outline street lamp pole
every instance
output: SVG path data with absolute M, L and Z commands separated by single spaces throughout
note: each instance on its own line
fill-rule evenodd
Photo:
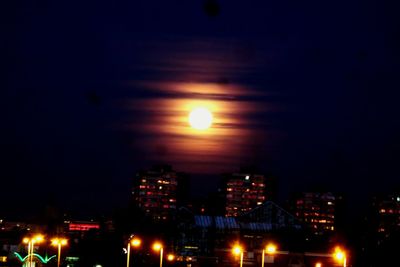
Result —
M 31 267 L 31 253 L 32 241 L 31 239 L 28 243 L 28 267 Z
M 163 259 L 163 247 L 161 247 L 160 252 L 160 267 L 162 267 Z
M 128 242 L 127 249 L 127 263 L 126 267 L 129 267 L 130 257 L 130 242 Z
M 33 260 L 34 244 L 34 240 L 31 240 L 31 251 L 29 253 L 30 257 L 29 255 L 29 259 L 30 267 L 33 267 Z
M 262 253 L 261 266 L 264 267 L 265 257 L 265 251 L 263 248 Z
M 55 238 L 51 240 L 51 243 L 52 245 L 57 247 L 57 267 L 60 267 L 61 257 L 61 250 L 62 246 L 66 245 L 67 243 L 67 239 L 61 238 Z
M 134 237 L 134 238 L 129 240 L 127 247 L 127 262 L 126 267 L 129 267 L 130 263 L 130 257 L 131 247 L 132 245 L 135 249 L 136 248 L 140 247 L 141 243 L 141 239 L 140 238 Z
M 243 265 L 243 248 L 239 245 L 241 244 L 238 244 L 233 247 L 232 252 L 235 256 L 240 256 L 240 267 L 244 266 Z
M 163 247 L 162 243 L 158 242 L 154 242 L 152 247 L 154 251 L 159 252 L 160 256 L 160 267 L 162 267 L 163 261 Z
M 39 234 L 30 238 L 26 237 L 23 239 L 23 243 L 28 244 L 28 254 L 27 258 L 28 260 L 27 262 L 29 267 L 33 267 L 33 259 L 34 247 L 35 241 L 38 243 L 42 242 L 44 239 L 42 235 Z
M 58 246 L 58 252 L 57 263 L 57 267 L 60 267 L 61 251 L 61 243 L 59 243 Z

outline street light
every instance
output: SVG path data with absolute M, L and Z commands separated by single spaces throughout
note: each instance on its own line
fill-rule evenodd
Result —
M 173 254 L 168 254 L 167 256 L 167 260 L 170 261 L 174 261 L 175 257 L 175 255 Z
M 322 263 L 318 262 L 315 264 L 315 267 L 322 267 Z
M 234 246 L 232 250 L 232 253 L 237 256 L 241 255 L 240 256 L 240 267 L 244 266 L 243 265 L 243 248 L 238 244 Z
M 163 259 L 163 247 L 161 243 L 159 242 L 155 242 L 152 247 L 154 251 L 158 252 L 159 250 L 160 254 L 160 267 L 162 267 Z
M 33 260 L 34 244 L 37 243 L 39 244 L 40 243 L 44 241 L 44 239 L 43 235 L 39 234 L 36 235 L 30 238 L 29 237 L 25 237 L 23 240 L 24 245 L 25 244 L 28 244 L 28 265 L 29 267 L 33 267 Z
M 269 243 L 262 251 L 262 259 L 261 266 L 264 267 L 265 259 L 265 253 L 266 253 L 270 255 L 274 255 L 276 253 L 277 247 L 275 244 L 271 243 Z
M 345 251 L 340 248 L 341 247 L 337 247 L 336 246 L 335 251 L 333 255 L 334 259 L 340 264 L 343 263 L 343 267 L 346 267 L 347 265 L 347 259 Z
M 130 254 L 131 246 L 135 248 L 136 248 L 140 247 L 141 243 L 141 239 L 140 239 L 136 237 L 132 238 L 128 243 L 127 248 L 127 267 L 129 267 L 130 261 Z
M 51 243 L 52 245 L 57 247 L 58 249 L 57 263 L 57 267 L 60 267 L 61 251 L 61 247 L 67 245 L 67 239 L 63 238 L 55 238 L 51 240 Z

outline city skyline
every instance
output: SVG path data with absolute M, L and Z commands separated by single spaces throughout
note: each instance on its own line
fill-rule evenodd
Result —
M 1 213 L 15 215 L 23 213 L 33 198 L 35 205 L 26 212 L 34 213 L 51 200 L 68 209 L 89 210 L 102 213 L 127 204 L 130 197 L 131 183 L 135 172 L 159 162 L 171 164 L 176 170 L 189 173 L 194 178 L 191 193 L 200 195 L 215 191 L 220 173 L 237 171 L 244 165 L 252 165 L 277 177 L 281 202 L 293 191 L 308 191 L 315 185 L 346 194 L 352 207 L 362 205 L 375 193 L 389 191 L 398 186 L 399 134 L 398 81 L 397 77 L 399 53 L 397 48 L 396 29 L 397 17 L 389 7 L 374 3 L 382 8 L 375 9 L 373 2 L 364 4 L 360 13 L 358 1 L 338 2 L 332 6 L 315 1 L 296 6 L 289 1 L 274 3 L 256 1 L 252 5 L 218 1 L 220 13 L 210 13 L 201 2 L 185 3 L 158 1 L 137 4 L 124 2 L 110 6 L 106 1 L 94 3 L 44 3 L 40 5 L 20 5 L 10 3 L 4 10 L 20 10 L 5 15 L 2 71 L 6 78 L 0 94 L 1 112 L 4 116 L 0 136 L 1 179 L 5 189 L 0 197 Z M 215 121 L 208 136 L 191 132 L 186 120 L 192 102 L 200 102 L 213 108 Z

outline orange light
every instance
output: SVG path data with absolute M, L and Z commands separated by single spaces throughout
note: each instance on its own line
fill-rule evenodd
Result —
M 131 241 L 131 245 L 134 247 L 139 247 L 141 244 L 141 239 L 137 238 L 133 238 Z
M 26 237 L 24 239 L 23 237 L 23 242 L 24 244 L 28 244 L 30 241 L 30 239 Z
M 162 244 L 158 242 L 155 242 L 152 247 L 154 251 L 160 251 L 162 248 Z
M 318 261 L 315 265 L 315 267 L 322 267 L 322 264 L 319 262 Z
M 169 261 L 173 261 L 175 258 L 176 257 L 172 254 L 168 254 L 167 259 Z
M 271 243 L 267 245 L 266 248 L 266 253 L 269 254 L 275 254 L 277 249 L 277 246 L 274 244 Z
M 341 262 L 343 262 L 345 260 L 346 256 L 345 252 L 339 247 L 336 247 L 335 250 L 334 255 L 333 255 L 336 260 L 336 261 Z
M 44 236 L 40 234 L 39 234 L 35 236 L 34 236 L 33 240 L 38 243 L 40 243 L 44 241 Z
M 62 246 L 66 245 L 68 241 L 66 240 L 68 239 L 62 238 L 54 238 L 51 240 L 51 244 L 54 246 L 62 245 Z
M 239 245 L 235 245 L 232 250 L 232 253 L 235 255 L 239 255 L 241 254 L 243 250 L 241 246 Z

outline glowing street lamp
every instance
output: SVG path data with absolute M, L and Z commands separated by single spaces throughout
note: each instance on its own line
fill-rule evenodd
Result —
M 34 244 L 37 243 L 39 244 L 40 243 L 44 241 L 44 236 L 40 234 L 38 234 L 30 238 L 29 237 L 25 237 L 23 240 L 24 245 L 25 244 L 28 244 L 28 266 L 31 267 L 33 266 L 33 260 Z
M 244 266 L 243 265 L 243 248 L 239 245 L 235 245 L 232 250 L 232 253 L 236 256 L 240 256 L 240 267 Z
M 130 254 L 131 246 L 135 248 L 136 248 L 140 247 L 141 243 L 141 239 L 140 239 L 136 237 L 132 238 L 128 243 L 127 248 L 127 267 L 129 267 L 130 261 Z
M 61 247 L 67 245 L 67 239 L 63 238 L 55 238 L 51 240 L 51 243 L 52 245 L 57 247 L 58 248 L 57 261 L 57 267 L 60 267 L 61 251 Z
M 161 243 L 159 242 L 155 242 L 152 247 L 154 251 L 158 252 L 159 250 L 160 254 L 160 267 L 162 267 L 163 259 L 163 247 Z
M 347 263 L 347 259 L 345 251 L 340 248 L 341 247 L 337 247 L 336 246 L 335 251 L 333 255 L 334 259 L 340 264 L 344 263 L 343 264 L 343 267 L 346 267 Z
M 174 261 L 175 257 L 175 255 L 173 254 L 168 254 L 167 256 L 167 260 L 170 261 Z
M 318 262 L 315 264 L 315 267 L 322 267 L 322 263 Z
M 261 266 L 264 267 L 265 259 L 265 253 L 269 254 L 270 255 L 274 255 L 276 253 L 277 247 L 275 244 L 271 243 L 269 243 L 262 251 L 262 259 Z

